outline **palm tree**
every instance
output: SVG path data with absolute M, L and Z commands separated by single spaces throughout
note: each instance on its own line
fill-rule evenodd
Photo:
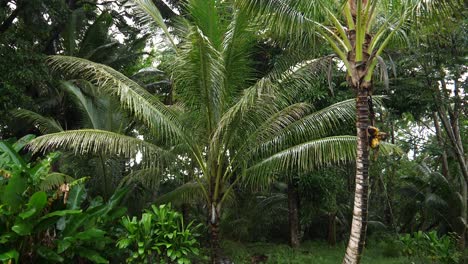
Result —
M 83 59 L 64 56 L 53 56 L 48 59 L 52 69 L 59 71 L 69 78 L 82 78 L 92 83 L 101 91 L 115 96 L 127 111 L 146 128 L 145 140 L 107 131 L 93 129 L 66 131 L 41 136 L 30 144 L 32 151 L 43 151 L 53 148 L 71 149 L 79 153 L 100 153 L 115 154 L 129 158 L 140 152 L 145 163 L 163 167 L 173 161 L 175 157 L 186 157 L 196 164 L 196 175 L 193 181 L 183 185 L 170 194 L 182 198 L 202 197 L 206 205 L 210 228 L 212 255 L 212 263 L 219 263 L 219 224 L 223 206 L 233 196 L 233 188 L 241 182 L 254 187 L 266 186 L 274 180 L 273 176 L 289 170 L 304 171 L 334 162 L 343 162 L 355 159 L 356 138 L 352 136 L 323 137 L 328 131 L 353 118 L 354 100 L 344 101 L 315 112 L 308 104 L 295 101 L 313 79 L 322 64 L 320 60 L 309 60 L 293 65 L 283 72 L 274 72 L 254 82 L 252 75 L 253 69 L 250 57 L 256 29 L 250 26 L 247 16 L 238 10 L 229 2 L 189 0 L 186 7 L 189 17 L 181 20 L 177 28 L 179 45 L 167 34 L 176 54 L 172 75 L 176 104 L 167 106 L 138 84 L 112 68 Z M 167 32 L 158 11 L 151 1 L 135 1 L 137 13 L 144 19 L 152 19 Z
M 403 232 L 411 233 L 420 230 L 426 231 L 432 228 L 437 228 L 439 232 L 446 232 L 449 230 L 463 235 L 465 226 L 462 216 L 463 200 L 459 185 L 462 185 L 463 178 L 460 177 L 459 182 L 449 182 L 441 173 L 434 171 L 424 160 L 418 163 L 413 163 L 406 161 L 410 169 L 408 173 L 401 178 L 403 183 L 399 190 L 399 195 L 402 199 L 403 203 L 400 209 L 400 218 L 401 228 Z
M 61 82 L 60 89 L 66 93 L 79 111 L 79 123 L 74 126 L 83 129 L 98 129 L 128 135 L 132 135 L 133 124 L 123 113 L 119 111 L 119 102 L 108 95 L 99 93 L 93 85 L 85 81 L 76 80 L 74 81 L 65 81 Z M 77 158 L 69 159 L 69 155 L 65 155 L 65 163 L 72 169 L 75 176 L 81 176 L 98 175 L 101 177 L 95 177 L 91 178 L 92 184 L 102 195 L 104 199 L 108 199 L 116 187 L 115 180 L 121 178 L 124 168 L 121 161 L 113 157 L 107 157 L 100 154 L 91 157 L 87 157 L 83 159 Z M 19 109 L 12 112 L 13 116 L 29 123 L 32 127 L 36 127 L 42 134 L 54 133 L 66 130 L 56 120 L 25 109 Z
M 408 0 L 399 1 L 373 0 L 345 0 L 342 5 L 336 1 L 307 1 L 285 0 L 238 0 L 241 7 L 258 16 L 269 25 L 268 29 L 281 39 L 298 43 L 302 45 L 311 43 L 314 36 L 319 36 L 330 46 L 346 67 L 348 84 L 357 93 L 356 104 L 356 114 L 357 118 L 356 127 L 358 140 L 357 151 L 353 218 L 349 242 L 343 263 L 359 263 L 365 242 L 367 223 L 369 153 L 368 130 L 373 124 L 373 110 L 369 103 L 369 99 L 372 95 L 374 70 L 377 65 L 384 63 L 380 56 L 392 39 L 397 36 L 404 37 L 404 27 L 413 14 L 419 15 L 423 12 L 434 11 L 442 13 L 450 7 L 451 1 L 445 1 L 436 5 L 432 1 Z

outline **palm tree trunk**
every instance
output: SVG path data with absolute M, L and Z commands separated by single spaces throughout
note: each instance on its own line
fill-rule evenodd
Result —
M 299 229 L 300 231 L 299 218 L 299 209 L 298 211 L 299 198 L 296 184 L 295 184 L 293 179 L 288 184 L 288 208 L 289 220 L 290 246 L 294 248 L 298 247 L 300 244 Z
M 221 263 L 221 249 L 220 245 L 219 226 L 220 219 L 219 218 L 219 211 L 215 208 L 217 208 L 215 204 L 211 204 L 210 215 L 210 221 L 209 219 L 210 227 L 210 236 L 211 258 L 211 264 L 217 264 Z
M 369 115 L 368 92 L 371 88 L 372 83 L 361 84 L 361 87 L 356 87 L 357 93 L 357 100 L 356 104 L 357 112 L 357 121 L 356 125 L 358 141 L 357 146 L 356 171 L 353 216 L 349 241 L 344 259 L 342 264 L 356 264 L 360 262 L 361 255 L 365 244 L 367 226 L 368 204 L 368 184 L 369 154 L 367 129 L 370 124 Z M 367 88 L 369 89 L 363 89 L 363 86 Z

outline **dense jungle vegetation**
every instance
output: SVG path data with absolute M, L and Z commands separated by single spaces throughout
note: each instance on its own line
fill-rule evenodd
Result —
M 468 155 L 467 58 L 468 8 L 463 0 L 46 0 L 0 0 L 0 263 L 318 263 L 465 263 L 468 259 Z

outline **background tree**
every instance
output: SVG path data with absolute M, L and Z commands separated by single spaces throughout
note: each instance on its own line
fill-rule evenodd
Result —
M 56 77 L 50 74 L 44 62 L 46 54 L 71 54 L 110 64 L 121 71 L 130 71 L 133 64 L 138 63 L 141 58 L 146 39 L 133 27 L 127 25 L 124 16 L 115 11 L 119 2 L 109 1 L 76 1 L 54 0 L 45 2 L 41 1 L 27 1 L 5 0 L 0 3 L 0 19 L 3 31 L 0 37 L 0 57 L 2 68 L 0 88 L 2 90 L 0 108 L 0 136 L 4 138 L 15 136 L 19 137 L 36 131 L 31 128 L 26 128 L 15 122 L 8 113 L 11 109 L 26 108 L 48 116 L 52 116 L 65 127 L 73 127 L 79 114 L 68 107 L 70 105 L 63 91 L 57 88 L 59 85 Z M 117 35 L 126 39 L 126 43 L 121 43 L 116 39 Z

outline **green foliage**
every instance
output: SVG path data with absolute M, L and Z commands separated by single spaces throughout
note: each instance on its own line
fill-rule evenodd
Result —
M 119 207 L 118 205 L 127 191 L 122 189 L 115 192 L 105 204 L 100 197 L 95 198 L 90 201 L 88 207 L 81 214 L 65 216 L 58 220 L 56 227 L 58 234 L 56 242 L 57 247 L 55 252 L 68 259 L 73 259 L 77 256 L 88 259 L 94 263 L 108 263 L 107 257 L 111 251 L 105 250 L 112 242 L 111 236 L 112 226 L 110 224 L 124 215 L 127 208 Z M 71 189 L 66 209 L 83 208 L 87 197 L 87 193 L 83 185 L 81 184 L 75 186 Z
M 380 242 L 379 245 L 381 249 L 381 252 L 382 256 L 387 257 L 397 257 L 401 256 L 402 246 L 397 239 L 393 239 L 393 236 L 392 239 L 387 239 Z
M 400 240 L 403 245 L 402 251 L 404 255 L 413 260 L 418 261 L 418 263 L 430 263 L 453 264 L 459 263 L 459 259 L 461 254 L 456 247 L 456 236 L 452 234 L 448 235 L 439 236 L 435 230 L 427 233 L 420 231 L 411 234 L 400 235 Z
M 26 136 L 12 144 L 6 141 L 0 141 L 0 191 L 1 195 L 0 200 L 0 242 L 1 246 L 0 257 L 1 261 L 15 260 L 17 264 L 20 259 L 27 255 L 49 256 L 50 259 L 63 260 L 62 258 L 45 247 L 39 246 L 49 238 L 47 230 L 52 227 L 60 217 L 81 213 L 81 210 L 72 209 L 60 210 L 51 210 L 52 203 L 59 198 L 59 193 L 40 190 L 40 186 L 56 187 L 73 178 L 64 175 L 60 179 L 50 172 L 52 163 L 59 155 L 52 153 L 44 159 L 29 163 L 28 157 L 21 156 L 19 152 L 33 136 Z M 33 237 L 37 239 L 37 243 L 29 243 Z M 56 180 L 47 182 L 51 177 L 55 176 Z
M 199 245 L 196 239 L 197 234 L 194 231 L 198 228 L 193 226 L 193 221 L 186 226 L 184 226 L 182 215 L 177 212 L 172 210 L 170 205 L 161 205 L 158 207 L 152 204 L 152 210 L 146 210 L 138 221 L 136 217 L 131 218 L 127 216 L 123 217 L 121 223 L 125 230 L 117 242 L 117 246 L 122 249 L 130 249 L 130 255 L 127 259 L 127 263 L 175 263 L 182 264 L 191 263 L 188 257 L 199 254 Z
M 44 157 L 31 162 L 29 155 L 20 155 L 19 153 L 27 143 L 34 139 L 35 135 L 27 135 L 13 143 L 6 141 L 0 141 L 0 188 L 2 194 L 0 200 L 14 208 L 17 208 L 19 203 L 21 203 L 36 191 L 46 191 L 56 189 L 62 184 L 71 182 L 75 179 L 67 175 L 51 171 L 53 163 L 60 157 L 59 153 L 51 153 Z
M 69 176 L 56 172 L 51 172 L 53 162 L 59 157 L 57 153 L 50 154 L 44 158 L 31 162 L 27 155 L 22 156 L 18 153 L 33 136 L 27 136 L 12 144 L 6 141 L 0 141 L 0 215 L 0 261 L 13 260 L 17 263 L 21 262 L 32 263 L 41 260 L 45 260 L 49 263 L 63 262 L 67 260 L 73 260 L 79 257 L 87 259 L 94 263 L 108 263 L 107 257 L 102 256 L 97 250 L 102 250 L 112 241 L 108 232 L 112 226 L 108 224 L 121 217 L 126 212 L 126 208 L 117 207 L 119 203 L 125 194 L 126 190 L 119 190 L 104 204 L 101 198 L 96 198 L 90 201 L 86 201 L 87 195 L 83 183 L 85 179 L 75 180 Z M 63 195 L 63 204 L 60 200 Z

